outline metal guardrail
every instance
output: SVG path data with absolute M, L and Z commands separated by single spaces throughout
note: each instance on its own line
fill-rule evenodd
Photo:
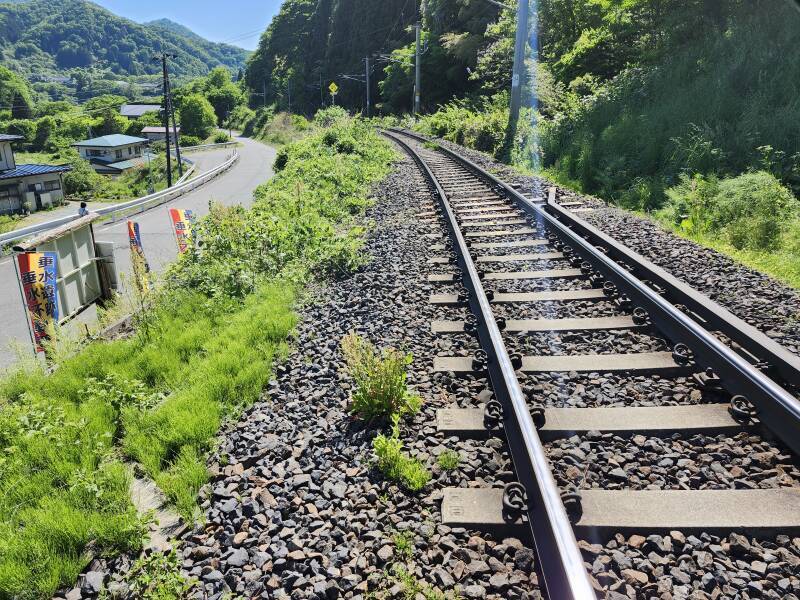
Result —
M 219 143 L 198 145 L 192 146 L 180 147 L 180 150 L 182 153 L 187 152 L 200 151 L 208 149 L 221 148 L 227 147 L 234 146 L 238 145 L 238 142 L 234 141 Z
M 94 212 L 105 217 L 101 222 L 114 222 L 120 218 L 140 213 L 150 208 L 169 201 L 197 188 L 204 184 L 229 168 L 239 159 L 239 152 L 234 150 L 228 159 L 220 165 L 192 179 L 187 179 L 195 169 L 194 164 L 184 175 L 178 183 L 172 187 L 153 194 L 100 209 Z M 74 214 L 9 232 L 0 235 L 0 247 L 25 238 L 66 224 L 79 218 L 78 214 Z

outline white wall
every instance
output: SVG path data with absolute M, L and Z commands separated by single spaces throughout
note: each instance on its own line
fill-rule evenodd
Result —
M 16 165 L 15 162 L 13 153 L 10 142 L 0 142 L 0 170 L 5 170 L 14 169 Z

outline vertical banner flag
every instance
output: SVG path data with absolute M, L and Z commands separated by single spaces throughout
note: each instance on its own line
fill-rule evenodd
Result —
M 37 352 L 42 351 L 41 340 L 51 338 L 54 332 L 54 326 L 58 321 L 57 263 L 57 252 L 26 252 L 17 256 L 20 277 L 24 299 L 31 321 L 36 349 Z
M 150 271 L 149 265 L 144 254 L 140 233 L 139 224 L 132 221 L 127 222 L 128 227 L 129 239 L 131 251 L 140 257 L 147 273 Z
M 181 254 L 187 251 L 191 238 L 191 227 L 195 221 L 195 217 L 192 210 L 176 209 L 172 207 L 169 211 L 175 233 L 179 251 Z
M 149 291 L 149 284 L 147 274 L 150 270 L 147 260 L 144 254 L 140 233 L 139 224 L 132 221 L 127 221 L 132 263 L 135 281 L 140 293 L 144 293 Z

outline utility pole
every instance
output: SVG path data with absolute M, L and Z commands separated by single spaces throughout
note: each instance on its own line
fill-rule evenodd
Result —
M 370 63 L 370 59 L 368 55 L 365 59 L 366 65 L 366 117 L 369 118 L 370 116 Z
M 415 76 L 414 97 L 414 114 L 419 116 L 420 110 L 421 88 L 421 21 L 418 20 L 415 26 L 416 36 Z
M 517 24 L 513 67 L 509 124 L 509 130 L 515 133 L 521 107 L 522 85 L 524 77 L 525 63 L 525 52 L 527 43 L 529 12 L 529 4 L 528 0 L 519 0 L 517 10 Z
M 179 139 L 175 114 L 174 105 L 172 101 L 171 84 L 169 80 L 167 66 L 165 56 L 164 63 L 164 71 L 166 75 L 166 85 L 168 92 L 167 96 L 173 125 L 173 139 L 175 146 L 176 157 L 178 165 L 179 177 L 183 177 L 183 168 L 179 144 Z M 169 138 L 169 132 L 165 130 L 166 137 Z M 165 55 L 168 56 L 174 57 L 174 55 Z
M 167 188 L 172 187 L 171 157 L 170 152 L 169 119 L 169 99 L 168 76 L 166 61 L 166 54 L 162 53 L 160 57 L 153 57 L 153 61 L 162 61 L 163 87 L 163 96 L 162 100 L 163 114 L 163 122 L 165 133 L 166 150 L 167 176 Z

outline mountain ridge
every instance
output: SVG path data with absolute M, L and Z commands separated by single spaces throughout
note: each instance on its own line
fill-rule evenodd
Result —
M 171 62 L 171 70 L 178 78 L 204 75 L 216 66 L 224 66 L 235 72 L 244 66 L 249 52 L 236 46 L 208 41 L 184 26 L 167 19 L 161 19 L 142 24 L 120 16 L 87 0 L 15 0 L 0 3 L 0 63 L 30 79 L 38 76 L 61 75 L 74 69 L 106 70 L 121 77 L 135 77 L 159 74 L 161 68 L 151 59 L 163 50 L 176 56 Z

